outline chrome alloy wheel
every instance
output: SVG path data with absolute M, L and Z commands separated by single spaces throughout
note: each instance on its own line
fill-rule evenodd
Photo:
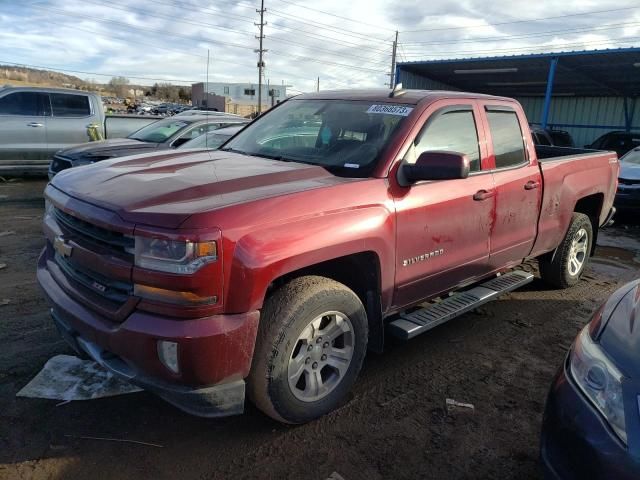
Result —
M 576 233 L 573 238 L 569 252 L 569 256 L 567 264 L 568 271 L 571 276 L 575 276 L 578 275 L 583 267 L 587 257 L 587 252 L 589 241 L 587 230 L 581 227 Z
M 291 391 L 296 398 L 304 402 L 314 402 L 324 398 L 335 389 L 345 376 L 349 368 L 353 356 L 355 339 L 353 325 L 345 314 L 333 310 L 320 315 L 310 322 L 297 339 L 288 366 L 288 380 Z

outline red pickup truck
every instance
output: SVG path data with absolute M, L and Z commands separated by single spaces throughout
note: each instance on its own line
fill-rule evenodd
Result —
M 529 258 L 538 258 L 542 279 L 561 289 L 577 283 L 594 248 L 598 229 L 610 220 L 619 167 L 616 153 L 553 147 L 534 147 L 523 110 L 515 100 L 474 94 L 396 89 L 329 92 L 301 95 L 280 104 L 239 132 L 218 151 L 166 152 L 111 160 L 61 173 L 47 186 L 44 226 L 47 242 L 38 264 L 38 280 L 52 306 L 53 320 L 68 343 L 106 368 L 195 415 L 214 416 L 242 413 L 246 394 L 266 414 L 282 422 L 303 423 L 337 408 L 355 381 L 367 350 L 382 352 L 385 332 L 407 340 L 533 279 L 531 274 L 514 268 Z

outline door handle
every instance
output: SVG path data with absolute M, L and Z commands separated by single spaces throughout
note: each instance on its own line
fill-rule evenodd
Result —
M 497 191 L 493 190 L 480 190 L 473 195 L 473 200 L 478 201 L 482 201 L 495 196 Z
M 531 190 L 536 189 L 540 187 L 540 182 L 538 181 L 528 181 L 524 186 L 525 190 Z
M 32 123 L 28 123 L 27 126 L 32 127 L 41 127 L 45 126 L 41 123 L 35 122 L 30 122 Z

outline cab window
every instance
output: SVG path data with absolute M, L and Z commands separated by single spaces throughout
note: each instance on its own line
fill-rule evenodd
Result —
M 0 115 L 35 116 L 48 116 L 50 113 L 48 94 L 36 92 L 14 92 L 0 98 Z
M 489 110 L 487 113 L 493 145 L 496 169 L 507 168 L 523 164 L 527 160 L 525 152 L 523 135 L 521 130 L 520 125 L 516 112 L 512 110 Z
M 427 122 L 426 126 L 416 139 L 406 161 L 413 164 L 421 154 L 428 151 L 445 151 L 461 153 L 466 155 L 470 162 L 470 172 L 480 171 L 480 154 L 478 137 L 475 120 L 472 109 L 466 109 L 446 110 L 439 114 L 436 112 L 436 117 L 431 117 Z

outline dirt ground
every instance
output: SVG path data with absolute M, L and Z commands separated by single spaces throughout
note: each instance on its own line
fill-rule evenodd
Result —
M 52 355 L 71 353 L 56 333 L 35 280 L 36 259 L 43 244 L 40 223 L 43 212 L 43 181 L 0 182 L 0 265 L 0 306 L 0 334 L 0 478 L 68 479 L 155 478 L 291 478 L 326 479 L 467 478 L 524 479 L 541 477 L 538 456 L 538 438 L 546 394 L 553 377 L 575 335 L 599 304 L 617 287 L 640 274 L 640 227 L 626 224 L 602 231 L 597 254 L 579 286 L 565 291 L 549 290 L 539 281 L 406 343 L 391 343 L 382 355 L 370 354 L 349 401 L 337 411 L 311 424 L 291 427 L 273 422 L 248 404 L 245 415 L 211 420 L 190 417 L 147 393 L 59 405 L 54 401 L 15 398 L 15 393 L 31 379 Z M 460 409 L 448 414 L 445 405 L 446 397 L 476 405 L 474 413 Z M 86 436 L 147 442 L 158 446 L 81 438 Z

